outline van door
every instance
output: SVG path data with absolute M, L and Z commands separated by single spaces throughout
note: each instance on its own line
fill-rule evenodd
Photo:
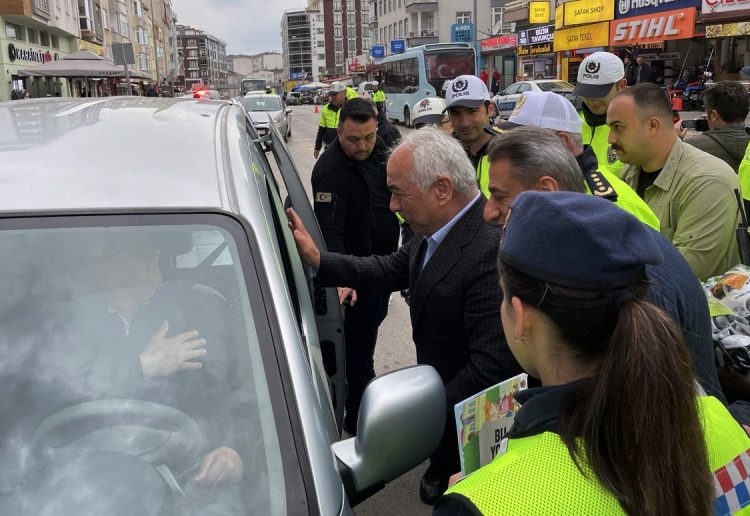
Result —
M 341 428 L 343 418 L 346 395 L 345 366 L 345 350 L 342 315 L 336 288 L 319 288 L 314 286 L 312 271 L 309 267 L 304 267 L 305 274 L 313 304 L 323 364 L 313 364 L 313 367 L 323 366 L 329 379 L 337 427 Z M 270 148 L 280 172 L 288 194 L 287 205 L 293 207 L 320 250 L 326 250 L 325 243 L 309 199 L 297 172 L 297 168 L 288 152 L 282 136 L 271 122 L 271 142 Z

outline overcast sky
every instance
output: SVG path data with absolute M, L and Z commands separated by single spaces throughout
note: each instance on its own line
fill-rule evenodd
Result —
M 205 31 L 227 42 L 227 54 L 254 54 L 266 51 L 281 51 L 281 20 L 283 12 L 289 9 L 306 7 L 308 0 L 173 0 L 173 7 L 177 15 L 179 25 L 188 25 Z

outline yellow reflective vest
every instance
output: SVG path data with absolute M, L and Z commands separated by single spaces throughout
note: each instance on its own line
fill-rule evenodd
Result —
M 509 439 L 504 453 L 496 457 L 493 461 L 457 483 L 446 492 L 446 496 L 453 494 L 461 495 L 477 508 L 485 516 L 502 515 L 623 515 L 624 511 L 612 493 L 602 487 L 588 467 L 583 463 L 585 475 L 579 471 L 558 434 L 547 431 L 527 437 Z M 750 514 L 749 478 L 750 462 L 750 438 L 719 401 L 712 397 L 699 397 L 698 401 L 699 415 L 702 420 L 710 469 L 713 473 L 716 490 L 714 502 L 715 514 Z
M 750 201 L 750 143 L 746 149 L 746 150 L 743 158 L 739 166 L 738 173 L 739 186 L 742 193 L 743 198 Z
M 347 85 L 346 90 L 346 100 L 350 100 L 350 99 L 358 97 L 358 95 L 357 91 L 353 88 Z
M 486 198 L 490 197 L 488 186 L 489 180 L 489 162 L 488 157 L 485 153 L 480 159 L 477 165 L 476 169 L 476 173 L 477 183 L 481 191 Z
M 613 173 L 619 177 L 621 168 L 623 167 L 623 163 L 618 160 L 616 153 L 611 147 L 608 142 L 609 126 L 605 125 L 594 127 L 589 126 L 585 119 L 583 112 L 578 112 L 583 123 L 582 128 L 582 137 L 583 143 L 591 146 L 596 154 L 600 171 L 605 171 Z
M 380 103 L 385 102 L 385 95 L 383 91 L 381 90 L 377 90 L 372 93 L 372 101 L 376 103 Z

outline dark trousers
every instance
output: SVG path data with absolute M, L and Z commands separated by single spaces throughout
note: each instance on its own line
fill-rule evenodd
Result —
M 449 404 L 445 427 L 442 439 L 438 447 L 433 453 L 430 458 L 431 465 L 438 471 L 442 482 L 446 485 L 451 475 L 460 471 L 460 461 L 458 449 L 458 441 L 454 411 L 453 406 Z
M 387 314 L 390 292 L 376 289 L 357 290 L 358 299 L 355 305 L 346 307 L 344 324 L 346 351 L 346 375 L 348 387 L 348 392 L 345 406 L 346 410 L 345 425 L 351 429 L 355 429 L 362 396 L 367 383 L 375 377 L 373 358 L 379 326 Z

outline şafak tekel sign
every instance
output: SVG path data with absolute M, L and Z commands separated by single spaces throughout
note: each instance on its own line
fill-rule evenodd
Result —
M 554 32 L 554 49 L 556 52 L 606 46 L 609 44 L 609 21 L 595 24 L 565 29 L 559 29 Z

